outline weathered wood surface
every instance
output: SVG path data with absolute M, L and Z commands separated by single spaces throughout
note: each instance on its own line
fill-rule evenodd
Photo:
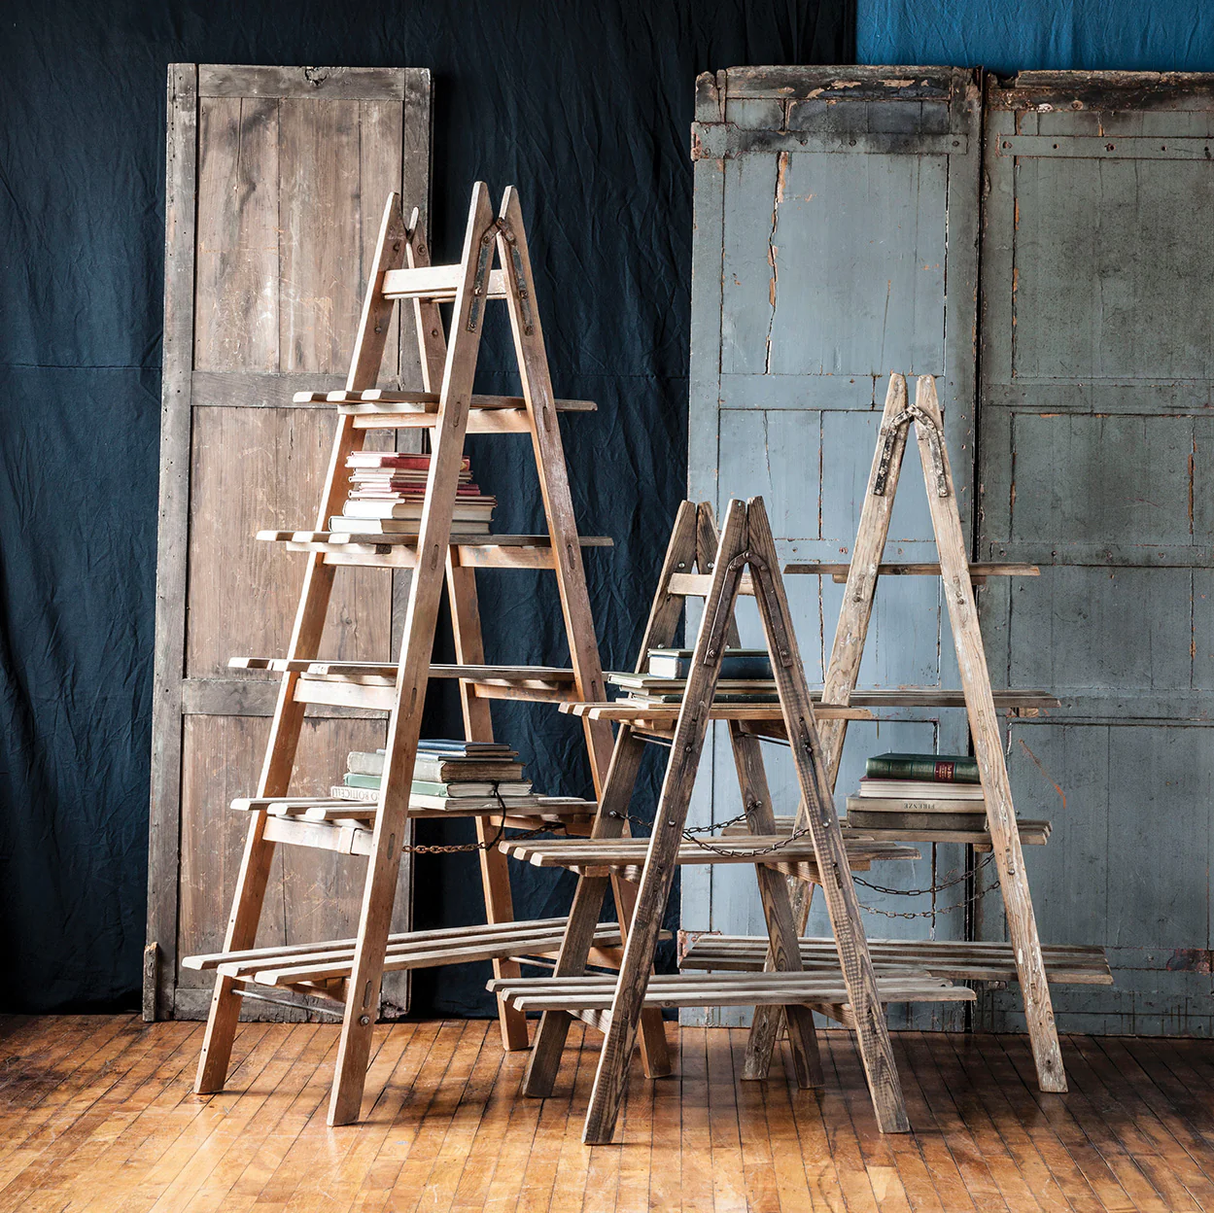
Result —
M 253 812 L 248 827 L 224 942 L 226 951 L 252 947 L 257 934 L 275 852 L 275 836 L 267 813 Z M 278 701 L 271 722 L 256 794 L 260 797 L 285 795 L 294 774 L 305 706 L 295 694 L 300 674 L 290 669 L 282 674 Z M 194 1086 L 198 1094 L 221 1090 L 227 1075 L 230 1052 L 242 1000 L 233 978 L 222 974 L 216 979 Z M 289 659 L 318 657 L 335 573 L 314 555 L 306 563 L 300 597 L 286 650 Z M 374 383 L 389 335 L 385 317 L 378 309 L 373 288 L 368 290 L 346 385 L 354 389 Z M 348 418 L 342 418 L 336 429 L 320 496 L 319 518 L 334 512 L 344 496 L 343 474 L 348 454 L 363 447 L 363 435 L 353 429 Z M 397 195 L 389 193 L 368 275 L 371 284 L 387 266 L 400 263 L 404 233 Z M 397 916 L 408 922 L 410 908 L 407 896 Z M 392 876 L 394 883 L 400 870 L 398 850 Z M 377 981 L 372 996 L 378 1001 L 381 987 Z M 395 912 L 395 900 L 389 904 L 389 914 Z
M 1209 342 L 1214 290 L 1201 268 L 1210 259 L 1214 164 L 1182 157 L 1193 139 L 1214 150 L 1214 83 L 1209 76 L 1181 77 L 1139 73 L 1023 73 L 1006 87 L 989 85 L 986 122 L 990 190 L 983 207 L 980 480 L 984 486 L 977 553 L 981 559 L 1037 560 L 1044 570 L 1039 581 L 987 587 L 978 606 L 996 676 L 1055 687 L 1064 707 L 1038 720 L 1012 722 L 1008 763 L 1021 814 L 1053 818 L 1052 842 L 1027 858 L 1043 939 L 1106 944 L 1116 980 L 1112 988 L 1061 992 L 1054 1005 L 1063 1026 L 1083 1031 L 1207 1033 L 1210 1029 L 1208 877 L 1213 833 L 1210 693 L 1214 680 L 1210 411 L 1214 393 L 1214 359 Z M 983 995 L 978 1020 L 987 1027 L 1022 1026 L 1015 991 Z M 1005 937 L 998 897 L 983 899 L 977 925 L 983 939 Z M 999 153 L 1005 140 L 1017 140 L 1015 163 Z
M 742 130 L 750 149 L 724 159 L 696 158 L 688 496 L 722 505 L 731 496 L 763 495 L 783 562 L 848 562 L 877 429 L 885 377 L 893 366 L 929 371 L 947 382 L 949 443 L 956 452 L 973 450 L 974 356 L 980 101 L 970 72 L 939 69 L 777 67 L 734 69 L 698 81 L 696 122 Z M 959 686 L 947 644 L 941 644 L 944 608 L 932 579 L 915 576 L 879 596 L 859 683 L 862 687 Z M 879 727 L 852 720 L 838 790 L 852 790 L 867 753 L 887 749 L 954 751 L 967 747 L 963 714 L 931 704 L 900 708 Z M 761 907 L 746 874 L 716 874 L 710 883 L 690 876 L 681 884 L 684 922 L 726 930 L 762 931 Z M 801 577 L 788 579 L 787 590 L 811 683 L 819 679 L 830 639 L 844 601 L 843 586 Z M 918 563 L 935 559 L 926 504 L 919 491 L 898 502 L 886 562 Z M 697 824 L 732 815 L 733 772 L 725 736 L 715 742 L 709 763 L 722 803 L 698 792 L 692 815 Z M 798 794 L 788 756 L 774 753 L 768 767 L 777 811 L 793 812 Z M 766 132 L 843 140 L 841 151 L 763 148 Z M 931 884 L 931 856 L 895 878 L 908 889 Z M 931 900 L 871 896 L 882 909 L 931 909 Z M 937 934 L 962 934 L 963 915 L 942 911 L 932 922 Z M 942 845 L 934 861 L 946 870 L 965 862 L 961 848 Z M 924 1011 L 911 1022 L 961 1025 L 944 1009 Z M 964 516 L 972 510 L 972 475 L 958 469 Z M 743 643 L 754 643 L 758 620 L 742 613 Z M 821 904 L 812 919 L 815 932 L 827 929 Z M 732 1012 L 708 1022 L 741 1022 Z
M 292 391 L 338 384 L 358 316 L 361 280 L 372 264 L 383 197 L 395 188 L 424 205 L 429 181 L 429 73 L 402 69 L 305 69 L 170 65 L 165 362 L 149 890 L 149 935 L 160 947 L 158 1014 L 198 1013 L 197 997 L 176 1008 L 176 989 L 188 993 L 198 978 L 178 972 L 179 944 L 192 949 L 211 899 L 231 890 L 232 823 L 221 799 L 212 803 L 201 791 L 214 785 L 216 760 L 205 750 L 213 741 L 243 765 L 237 775 L 247 792 L 257 781 L 256 753 L 265 725 L 246 716 L 238 693 L 226 725 L 191 717 L 200 684 L 218 676 L 232 647 L 283 651 L 290 633 L 301 569 L 295 558 L 249 540 L 266 523 L 296 524 L 315 509 L 314 487 L 328 466 L 331 420 L 315 410 L 291 405 Z M 392 601 L 380 574 L 358 570 L 338 575 L 335 599 L 350 628 L 326 629 L 322 645 L 332 653 L 387 658 Z M 343 932 L 358 902 L 337 859 L 320 856 L 291 862 L 285 889 L 295 907 L 283 928 Z M 392 377 L 401 386 L 416 386 L 416 356 L 400 349 L 397 326 L 386 335 Z M 335 734 L 330 744 L 317 737 L 314 777 L 327 783 L 341 762 L 346 739 Z M 183 876 L 182 839 L 208 838 Z M 382 726 L 358 725 L 358 745 L 382 744 Z

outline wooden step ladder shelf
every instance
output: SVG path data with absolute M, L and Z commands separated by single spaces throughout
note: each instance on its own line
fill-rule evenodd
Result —
M 553 392 L 518 195 L 508 187 L 495 217 L 483 182 L 474 187 L 460 262 L 432 267 L 416 213 L 406 226 L 396 194 L 385 207 L 346 385 L 336 393 L 302 393 L 298 403 L 332 405 L 337 428 L 314 530 L 260 532 L 302 554 L 303 586 L 289 644 L 281 657 L 240 659 L 237 667 L 277 674 L 280 687 L 258 788 L 241 806 L 250 822 L 222 953 L 186 961 L 217 974 L 195 1087 L 200 1094 L 223 1089 L 245 985 L 264 984 L 345 1000 L 328 1122 L 343 1125 L 358 1119 L 383 972 L 491 957 L 497 979 L 517 977 L 519 953 L 556 951 L 564 934 L 551 924 L 514 924 L 507 859 L 493 846 L 506 826 L 589 828 L 596 802 L 532 796 L 508 803 L 435 806 L 411 790 L 429 679 L 457 679 L 468 740 L 493 741 L 489 700 L 602 700 L 605 690 L 580 549 L 610 541 L 579 539 L 557 416 L 591 411 L 592 402 L 557 400 Z M 488 924 L 433 935 L 388 936 L 398 872 L 413 817 L 468 816 L 476 825 Z M 368 857 L 356 938 L 263 953 L 254 946 L 277 843 Z M 418 535 L 410 537 L 324 531 L 346 500 L 346 460 L 374 429 L 425 428 L 431 451 Z M 388 712 L 385 764 L 377 802 L 290 797 L 290 784 L 306 705 L 311 702 L 366 707 Z M 485 663 L 475 572 L 490 567 L 552 570 L 560 601 L 570 656 L 569 669 L 490 666 Z M 546 536 L 460 533 L 452 522 L 467 433 L 528 434 L 541 490 Z M 412 567 L 397 663 L 322 662 L 318 654 L 336 566 Z M 517 398 L 472 393 L 486 305 L 494 299 L 506 303 L 522 389 Z M 422 393 L 376 386 L 395 306 L 410 300 L 421 353 Z M 604 786 L 613 745 L 610 723 L 585 719 L 583 729 L 596 792 Z M 643 1015 L 642 1048 L 647 1072 L 654 1077 L 670 1071 L 660 1012 Z M 444 583 L 450 599 L 457 665 L 434 667 L 431 658 Z M 525 1048 L 529 1042 L 524 1014 L 498 999 L 504 1047 Z M 600 942 L 623 942 L 619 927 L 595 929 L 588 938 L 603 963 L 620 963 Z M 619 879 L 612 881 L 623 921 L 629 921 L 635 891 Z M 446 324 L 438 304 L 452 304 Z M 338 951 L 323 962 L 307 958 Z
M 895 996 L 879 988 L 869 957 L 850 869 L 884 858 L 913 858 L 916 849 L 862 840 L 848 849 L 828 790 L 815 719 L 763 503 L 731 501 L 719 535 L 709 506 L 684 502 L 676 518 L 635 669 L 645 670 L 649 650 L 673 643 L 688 593 L 703 591 L 705 603 L 682 703 L 657 713 L 670 728 L 670 756 L 649 839 L 622 839 L 646 739 L 638 728 L 653 712 L 622 713 L 612 761 L 589 841 L 505 842 L 501 849 L 538 866 L 566 866 L 580 872 L 564 942 L 550 978 L 494 980 L 489 987 L 515 1007 L 543 1011 L 523 1089 L 531 1097 L 551 1095 L 570 1021 L 580 1017 L 605 1032 L 582 1139 L 591 1144 L 611 1141 L 642 1014 L 661 1006 L 780 1004 L 787 1014 L 795 1074 L 803 1088 L 823 1081 L 811 1008 L 820 1007 L 854 1028 L 881 1131 L 906 1131 L 909 1127 L 881 1001 Z M 654 950 L 675 870 L 682 863 L 749 862 L 756 872 L 776 972 L 731 978 L 693 974 L 652 977 Z M 727 720 L 749 833 L 693 841 L 684 831 L 693 782 L 712 720 Z M 734 613 L 740 585 L 747 576 L 756 599 L 779 698 L 778 705 L 713 704 L 725 648 L 739 643 Z M 759 740 L 741 725 L 769 720 L 782 715 L 802 796 L 795 834 L 777 835 Z M 609 873 L 624 873 L 638 885 L 619 975 L 586 975 L 587 959 Z M 789 878 L 822 883 L 837 944 L 835 971 L 805 975 L 800 963 Z M 971 1000 L 973 993 L 942 978 L 896 974 L 897 1001 L 915 998 Z M 606 720 L 603 700 L 569 707 L 585 720 Z
M 858 832 L 871 838 L 965 842 L 992 853 L 1011 937 L 1008 955 L 1014 958 L 1040 1089 L 1052 1092 L 1066 1091 L 1066 1078 L 1049 991 L 1051 976 L 1038 935 L 1022 850 L 1024 842 L 1046 842 L 1049 823 L 1017 821 L 998 724 L 999 707 L 1031 715 L 1058 702 L 1016 698 L 1021 692 L 992 691 L 972 588 L 987 576 L 1039 575 L 1035 566 L 969 563 L 934 378 L 919 377 L 914 405 L 909 403 L 905 376 L 894 374 L 890 379 L 879 434 L 850 563 L 797 564 L 794 571 L 845 579 L 843 605 L 824 679 L 822 700 L 836 705 L 868 702 L 856 688 L 879 577 L 892 573 L 941 576 L 962 682 L 960 702 L 952 691 L 929 702 L 942 707 L 965 706 L 983 791 L 987 831 L 864 829 Z M 883 563 L 883 555 L 910 428 L 915 428 L 939 563 Z M 748 1046 L 747 1069 L 765 1069 L 780 1028 L 778 1011 L 763 1009 L 756 1014 Z M 824 721 L 821 731 L 830 786 L 834 787 L 848 724 L 846 717 Z M 799 933 L 805 931 L 812 885 L 796 907 Z

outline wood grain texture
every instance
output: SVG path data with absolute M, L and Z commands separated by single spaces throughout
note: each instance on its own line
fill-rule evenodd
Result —
M 673 640 L 683 609 L 683 597 L 663 591 L 673 573 L 690 570 L 696 564 L 698 512 L 693 502 L 680 503 L 659 576 L 658 585 L 633 669 L 638 672 L 647 667 L 649 647 L 665 647 Z M 616 740 L 591 834 L 592 839 L 617 839 L 626 833 L 628 811 L 646 743 L 625 724 Z M 608 884 L 606 877 L 583 877 L 577 882 L 567 933 L 553 975 L 574 976 L 584 973 L 592 939 Z M 542 1015 L 523 1085 L 524 1094 L 544 1098 L 551 1093 L 571 1020 L 563 1011 L 550 1011 Z M 623 921 L 626 907 L 635 912 L 635 893 L 630 903 L 616 902 Z M 661 1053 L 657 1050 L 650 1062 L 661 1062 Z
M 1023 560 L 1050 553 L 1040 583 L 986 589 L 978 609 L 995 679 L 1047 676 L 1065 704 L 1045 721 L 1009 725 L 1009 772 L 1021 814 L 1056 818 L 1051 845 L 1027 858 L 1042 938 L 1106 942 L 1117 984 L 1076 999 L 1060 991 L 1054 1008 L 1063 1027 L 1093 1032 L 1209 1032 L 1208 977 L 1166 957 L 1204 953 L 1211 945 L 1210 917 L 1189 912 L 1208 886 L 1211 827 L 1209 712 L 1212 611 L 1209 412 L 1214 376 L 1207 333 L 1214 295 L 1195 269 L 1207 255 L 1210 165 L 1184 158 L 1196 139 L 1203 161 L 1214 129 L 1207 78 L 1075 72 L 1025 75 L 1004 86 L 988 81 L 982 255 L 979 463 L 983 493 L 976 554 Z M 990 993 L 982 1001 L 979 1021 L 992 1029 L 1023 1025 L 1015 998 Z M 1005 938 L 1004 916 L 996 898 L 978 917 L 980 938 Z M 1118 286 L 1097 315 L 1089 309 L 1115 263 Z M 1067 795 L 1066 823 L 1060 821 L 1058 788 Z
M 678 852 L 695 775 L 709 725 L 709 711 L 720 670 L 719 651 L 726 637 L 714 631 L 718 617 L 731 620 L 742 570 L 718 567 L 705 606 L 691 671 L 671 746 L 671 758 L 664 776 L 629 935 L 612 1004 L 610 1020 L 598 1066 L 583 1138 L 588 1143 L 610 1143 L 615 1129 L 660 925 L 675 872 L 674 857 Z M 746 506 L 734 501 L 726 514 L 716 560 L 732 559 L 745 549 L 747 529 Z
M 158 944 L 160 957 L 154 990 L 144 992 L 157 1017 L 171 1015 L 177 970 L 178 898 L 180 840 L 181 746 L 181 681 L 185 673 L 186 591 L 187 573 L 184 537 L 188 531 L 195 226 L 194 192 L 197 163 L 197 73 L 192 65 L 171 65 L 168 70 L 165 229 L 165 283 L 156 609 L 153 664 L 152 745 L 149 830 L 147 942 Z
M 234 621 L 261 633 L 272 650 L 281 651 L 293 629 L 289 596 L 299 588 L 300 564 L 250 539 L 274 514 L 281 526 L 309 519 L 316 502 L 301 486 L 322 476 L 331 452 L 325 415 L 310 407 L 291 407 L 291 392 L 338 387 L 342 368 L 306 341 L 283 344 L 284 308 L 289 339 L 309 309 L 322 337 L 350 345 L 358 317 L 358 296 L 372 263 L 383 196 L 400 187 L 407 168 L 411 200 L 425 203 L 429 165 L 429 73 L 423 70 L 257 68 L 180 64 L 170 66 L 168 185 L 166 213 L 166 321 L 151 844 L 149 937 L 160 941 L 159 1014 L 197 1014 L 193 990 L 175 1007 L 177 910 L 203 887 L 220 886 L 195 866 L 191 887 L 178 888 L 178 825 L 184 789 L 180 760 L 184 677 L 218 673 L 229 654 Z M 335 652 L 388 655 L 390 600 L 381 574 L 353 571 L 338 575 L 336 605 L 355 622 L 353 633 L 327 628 L 323 645 Z M 307 874 L 294 883 L 294 894 L 321 897 L 333 891 L 319 875 Z M 395 381 L 407 370 L 394 328 L 388 365 Z M 326 761 L 337 771 L 343 757 L 335 748 Z M 252 600 L 267 608 L 260 611 L 238 609 Z M 306 917 L 324 909 L 299 907 Z
M 944 589 L 964 691 L 972 742 L 982 781 L 988 823 L 1010 936 L 1017 955 L 1019 980 L 1042 1091 L 1066 1091 L 1066 1079 L 1058 1039 L 1015 812 L 972 585 L 969 578 L 966 547 L 954 496 L 946 497 L 929 489 L 928 496 L 938 543 Z M 930 376 L 919 377 L 915 402 L 931 424 L 944 431 L 934 382 Z M 927 425 L 914 422 L 923 467 L 931 467 Z M 947 448 L 941 448 L 945 479 L 951 481 Z
M 677 1077 L 661 1083 L 633 1082 L 622 1110 L 622 1149 L 588 1150 L 577 1139 L 592 1080 L 592 1033 L 573 1027 L 569 1086 L 545 1104 L 514 1097 L 525 1058 L 500 1052 L 492 1022 L 406 1023 L 378 1029 L 367 1097 L 373 1115 L 357 1132 L 334 1136 L 324 1127 L 323 1102 L 338 1031 L 332 1024 L 241 1025 L 235 1042 L 232 1092 L 199 1100 L 189 1094 L 188 1069 L 199 1025 L 176 1023 L 142 1025 L 132 1015 L 7 1019 L 0 1023 L 0 1069 L 10 1076 L 0 1114 L 0 1207 L 180 1210 L 308 1207 L 316 1193 L 317 1151 L 325 1151 L 324 1207 L 351 1210 L 517 1207 L 536 1213 L 634 1213 L 637 1209 L 873 1212 L 1007 1209 L 1011 1213 L 1129 1213 L 1136 1210 L 1201 1213 L 1214 1203 L 1214 1150 L 1208 1092 L 1210 1042 L 1069 1036 L 1072 1090 L 1065 1100 L 1038 1094 L 1026 1037 L 896 1032 L 895 1046 L 919 1134 L 910 1139 L 875 1135 L 865 1115 L 858 1054 L 846 1030 L 821 1032 L 827 1085 L 810 1100 L 781 1083 L 743 1084 L 735 1066 L 745 1034 L 723 1029 L 684 1029 L 677 1034 Z
M 398 704 L 389 724 L 380 802 L 359 923 L 357 952 L 350 982 L 329 1116 L 330 1124 L 349 1124 L 359 1116 L 395 886 L 401 856 L 399 845 L 407 829 L 409 791 L 420 732 L 455 498 L 481 329 L 468 327 L 478 246 L 492 230 L 492 216 L 484 183 L 474 186 L 463 253 L 464 276 L 453 308 L 450 343 L 442 382 L 438 424 L 434 432 L 426 495 L 417 549 L 419 566 L 429 573 L 411 577 L 398 666 Z M 403 237 L 397 246 L 404 260 Z M 365 385 L 351 382 L 351 390 Z

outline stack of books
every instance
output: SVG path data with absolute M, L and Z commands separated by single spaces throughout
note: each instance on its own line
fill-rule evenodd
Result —
M 458 801 L 473 799 L 505 799 L 529 796 L 532 786 L 524 777 L 524 766 L 517 761 L 518 753 L 504 744 L 447 739 L 424 739 L 420 743 L 414 768 L 410 802 L 416 808 L 458 808 Z M 331 789 L 334 798 L 367 801 L 378 801 L 386 754 L 383 749 L 372 752 L 349 752 L 343 784 Z
M 678 704 L 682 701 L 691 667 L 693 650 L 656 648 L 649 650 L 647 673 L 609 673 L 606 681 L 626 692 L 625 701 L 646 706 Z M 727 649 L 724 655 L 714 703 L 775 703 L 779 700 L 767 650 Z
M 429 454 L 404 454 L 362 451 L 350 454 L 346 460 L 351 487 L 341 515 L 329 518 L 330 531 L 342 533 L 387 533 L 415 535 L 419 530 L 430 461 Z M 469 461 L 466 457 L 462 463 L 453 520 L 453 531 L 460 533 L 487 533 L 497 498 L 483 494 L 472 480 Z
M 858 828 L 979 831 L 987 829 L 984 799 L 977 763 L 974 757 L 890 752 L 868 758 L 858 794 L 847 799 L 847 823 Z

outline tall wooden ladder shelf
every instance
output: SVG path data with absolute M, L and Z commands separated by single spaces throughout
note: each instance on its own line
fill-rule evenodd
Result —
M 882 1003 L 893 1001 L 972 1000 L 973 991 L 908 967 L 874 971 L 850 871 L 878 860 L 918 858 L 916 848 L 879 840 L 845 841 L 833 806 L 816 719 L 869 718 L 867 710 L 845 707 L 814 709 L 803 670 L 763 502 L 731 501 L 718 538 L 710 507 L 684 502 L 676 520 L 636 668 L 643 671 L 649 649 L 672 642 L 688 595 L 704 596 L 704 609 L 682 703 L 665 707 L 589 701 L 561 706 L 591 722 L 620 722 L 612 761 L 590 839 L 502 842 L 501 850 L 536 865 L 567 867 L 580 875 L 556 969 L 550 978 L 496 978 L 489 987 L 518 1009 L 543 1012 L 523 1090 L 534 1097 L 550 1095 L 571 1018 L 576 1016 L 606 1033 L 583 1134 L 587 1143 L 610 1142 L 618 1116 L 631 1053 L 643 1011 L 662 1007 L 771 1004 L 785 1008 L 797 1081 L 806 1088 L 822 1082 L 812 1010 L 822 1011 L 855 1030 L 880 1129 L 903 1132 L 909 1127 Z M 766 920 L 773 973 L 698 973 L 650 977 L 660 926 L 677 865 L 738 862 L 754 864 Z M 727 720 L 748 832 L 708 840 L 684 829 L 691 790 L 711 721 Z M 733 609 L 740 593 L 756 597 L 780 701 L 773 704 L 715 703 L 715 691 L 726 646 L 739 643 Z M 636 882 L 638 891 L 619 975 L 585 973 L 608 877 L 612 874 Z M 762 737 L 780 739 L 792 748 L 802 798 L 793 833 L 778 835 L 761 752 Z M 622 838 L 642 753 L 651 739 L 671 748 L 650 838 Z M 834 935 L 829 953 L 802 960 L 789 886 L 805 881 L 822 885 Z
M 1036 566 L 969 563 L 933 377 L 919 377 L 914 404 L 909 404 L 905 376 L 891 376 L 856 540 L 848 564 L 790 564 L 785 573 L 827 576 L 846 581 L 843 605 L 824 679 L 823 702 L 837 705 L 965 707 L 983 789 L 987 830 L 845 830 L 845 837 L 970 844 L 976 850 L 992 851 L 1006 912 L 1009 942 L 889 940 L 873 943 L 873 957 L 879 965 L 903 965 L 959 980 L 1020 983 L 1040 1088 L 1044 1091 L 1066 1091 L 1066 1079 L 1050 997 L 1050 983 L 1111 984 L 1113 979 L 1103 949 L 1089 946 L 1043 946 L 1039 940 L 1021 844 L 1045 844 L 1050 832 L 1049 822 L 1017 821 L 1000 737 L 997 711 L 1032 714 L 1059 703 L 1051 694 L 1028 690 L 992 690 L 979 625 L 973 586 L 992 576 L 1038 575 Z M 880 575 L 937 575 L 942 578 L 962 684 L 960 691 L 918 687 L 886 692 L 857 690 L 858 675 Z M 882 561 L 910 425 L 914 425 L 938 553 L 937 564 L 886 564 Z M 762 969 L 767 942 L 761 938 L 706 936 L 696 941 L 683 958 L 684 967 L 715 970 Z M 749 1077 L 765 1072 L 781 1028 L 780 1007 L 759 1007 L 750 1032 L 745 1071 Z M 828 785 L 833 789 L 846 736 L 847 714 L 823 722 L 821 734 Z M 830 940 L 802 938 L 800 951 L 806 961 L 830 951 Z M 812 887 L 808 886 L 796 907 L 799 929 L 804 932 Z
M 580 546 L 610 541 L 578 539 L 557 413 L 593 409 L 593 403 L 554 399 L 519 200 L 512 186 L 494 217 L 485 184 L 475 184 L 461 260 L 457 265 L 431 266 L 416 212 L 407 226 L 396 194 L 386 204 L 346 387 L 322 397 L 337 407 L 338 421 L 315 531 L 260 533 L 308 556 L 298 610 L 285 657 L 234 659 L 236 665 L 281 673 L 280 688 L 256 795 L 232 806 L 250 814 L 247 838 L 222 953 L 186 959 L 188 967 L 216 970 L 216 981 L 195 1086 L 201 1094 L 223 1088 L 243 994 L 270 985 L 341 1007 L 342 1026 L 328 1123 L 349 1124 L 359 1116 L 383 972 L 489 959 L 503 979 L 519 972 L 515 957 L 554 954 L 564 938 L 565 918 L 514 924 L 506 857 L 489 846 L 503 826 L 534 828 L 558 822 L 575 832 L 589 828 L 596 803 L 568 798 L 510 798 L 510 816 L 502 817 L 500 801 L 460 801 L 460 812 L 411 808 L 410 791 L 429 679 L 458 678 L 467 739 L 492 741 L 491 699 L 554 702 L 603 698 L 603 681 Z M 389 934 L 398 872 L 411 818 L 430 815 L 476 817 L 488 924 L 481 927 Z M 280 842 L 368 857 L 357 938 L 281 947 L 254 946 L 274 850 Z M 329 531 L 329 518 L 342 512 L 346 461 L 372 430 L 420 428 L 430 435 L 430 462 L 418 536 Z M 377 804 L 291 796 L 289 788 L 305 707 L 313 702 L 387 711 L 386 755 Z M 479 567 L 551 569 L 556 576 L 571 660 L 569 668 L 485 665 L 475 577 Z M 547 535 L 453 534 L 452 522 L 465 439 L 469 433 L 530 435 L 547 523 Z M 397 663 L 320 662 L 318 650 L 337 565 L 412 569 Z M 522 397 L 474 395 L 473 384 L 486 305 L 492 299 L 507 305 L 522 386 Z M 421 357 L 423 392 L 392 391 L 375 388 L 395 304 L 412 300 Z M 612 745 L 610 724 L 587 719 L 584 729 L 596 791 L 606 780 Z M 448 588 L 458 665 L 436 666 L 431 660 L 444 578 Z M 659 1011 L 647 1013 L 642 1033 L 647 1072 L 656 1076 L 670 1071 Z M 503 1044 L 517 1050 L 528 1045 L 525 1015 L 500 1002 Z M 596 929 L 591 941 L 600 964 L 618 963 L 623 939 L 617 927 Z M 622 922 L 628 922 L 634 890 L 616 880 Z M 446 339 L 439 303 L 453 305 Z

